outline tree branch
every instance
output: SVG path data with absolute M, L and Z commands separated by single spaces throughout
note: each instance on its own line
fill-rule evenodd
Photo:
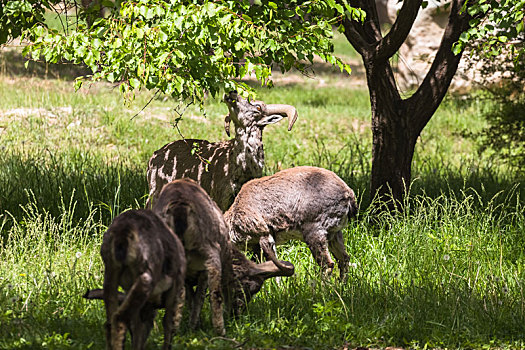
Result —
M 367 55 L 370 50 L 371 46 L 364 38 L 364 34 L 359 30 L 358 23 L 347 18 L 343 19 L 343 25 L 345 29 L 344 35 L 354 48 L 363 58 Z
M 386 60 L 393 56 L 399 49 L 407 37 L 412 27 L 421 6 L 422 0 L 405 0 L 398 14 L 395 22 L 388 33 L 377 45 L 374 55 L 374 59 L 381 60 Z
M 364 22 L 358 22 L 348 18 L 343 19 L 343 25 L 345 29 L 345 35 L 347 39 L 361 56 L 362 56 L 365 61 L 371 57 L 370 53 L 374 52 L 374 44 L 382 38 L 379 23 L 376 6 L 375 5 L 375 0 L 350 0 L 350 5 L 355 8 L 360 8 L 367 13 Z
M 419 132 L 424 128 L 442 101 L 456 72 L 461 58 L 462 52 L 456 55 L 452 52 L 452 45 L 458 41 L 462 32 L 469 28 L 469 23 L 470 17 L 466 11 L 462 12 L 462 8 L 467 0 L 452 0 L 451 10 L 448 23 L 446 28 L 439 48 L 432 64 L 422 83 L 415 93 L 410 98 L 406 100 L 407 111 L 411 114 Z

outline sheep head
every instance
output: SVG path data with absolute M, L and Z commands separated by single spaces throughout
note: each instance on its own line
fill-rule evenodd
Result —
M 288 117 L 288 130 L 290 131 L 297 118 L 297 113 L 296 108 L 290 105 L 280 104 L 270 104 L 268 105 L 261 101 L 256 100 L 252 101 L 242 98 L 235 90 L 224 95 L 224 101 L 227 105 L 229 110 L 229 114 L 225 119 L 225 130 L 229 137 L 229 128 L 230 120 L 237 126 L 245 129 L 256 126 L 262 129 L 267 125 L 279 122 L 283 117 Z
M 292 276 L 294 273 L 294 265 L 286 261 L 280 261 L 283 266 L 286 266 L 286 269 L 281 269 L 271 261 L 257 264 L 249 260 L 238 250 L 233 247 L 232 252 L 233 271 L 236 283 L 233 293 L 232 308 L 235 315 L 239 315 L 245 308 L 247 304 L 255 294 L 257 294 L 262 287 L 266 279 L 281 276 Z

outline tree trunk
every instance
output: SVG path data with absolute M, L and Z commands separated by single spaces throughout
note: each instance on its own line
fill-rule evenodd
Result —
M 424 80 L 415 93 L 409 99 L 402 99 L 397 88 L 389 60 L 397 51 L 407 36 L 417 15 L 422 0 L 405 0 L 396 20 L 389 32 L 384 37 L 380 31 L 374 0 L 350 0 L 351 5 L 362 8 L 367 14 L 367 20 L 361 23 L 345 19 L 343 23 L 347 39 L 361 55 L 365 66 L 370 96 L 372 116 L 373 147 L 372 154 L 371 195 L 386 203 L 389 209 L 399 208 L 411 182 L 411 164 L 417 139 L 441 102 L 456 71 L 461 55 L 452 54 L 452 46 L 459 38 L 460 34 L 468 28 L 469 19 L 468 12 L 462 10 L 467 0 L 452 0 L 449 20 L 436 56 Z
M 390 64 L 386 61 L 381 63 L 376 61 L 366 64 L 367 77 L 371 103 L 373 143 L 372 156 L 371 194 L 387 204 L 390 209 L 396 208 L 398 203 L 403 197 L 410 183 L 411 175 L 411 164 L 419 131 L 414 129 L 406 110 L 405 103 L 400 96 L 397 89 Z
M 417 136 L 414 136 L 411 128 L 401 126 L 406 122 L 405 118 L 398 116 L 397 121 L 390 117 L 393 115 L 385 112 L 385 108 L 373 112 L 372 118 L 379 126 L 373 129 L 372 169 L 371 178 L 371 194 L 376 196 L 382 201 L 387 203 L 389 208 L 393 209 L 398 206 L 399 202 L 404 196 L 410 186 L 411 174 L 411 164 L 413 157 Z

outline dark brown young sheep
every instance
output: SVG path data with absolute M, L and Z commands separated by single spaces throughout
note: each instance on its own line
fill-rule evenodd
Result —
M 148 210 L 129 210 L 116 217 L 104 235 L 101 252 L 105 268 L 103 289 L 90 290 L 83 297 L 90 299 L 104 299 L 107 319 L 106 328 L 106 343 L 108 349 L 123 349 L 127 328 L 131 332 L 133 349 L 143 349 L 152 326 L 158 308 L 165 308 L 165 315 L 163 320 L 164 332 L 164 342 L 163 349 L 171 348 L 172 336 L 180 324 L 184 302 L 184 283 L 186 272 L 186 262 L 183 245 L 178 238 L 157 215 Z M 118 292 L 119 285 L 125 290 L 124 294 Z

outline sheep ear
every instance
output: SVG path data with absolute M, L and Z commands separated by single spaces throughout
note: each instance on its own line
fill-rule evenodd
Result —
M 103 289 L 94 289 L 90 290 L 87 290 L 85 294 L 84 293 L 83 298 L 88 299 L 103 299 Z
M 104 290 L 102 289 L 94 289 L 90 290 L 87 290 L 85 294 L 84 293 L 83 298 L 91 300 L 103 300 L 104 296 Z M 123 302 L 125 298 L 125 294 L 121 292 L 118 292 L 118 299 L 119 303 Z
M 224 121 L 224 128 L 226 132 L 228 137 L 230 137 L 230 125 L 231 119 L 229 115 L 226 115 Z
M 250 271 L 250 276 L 259 276 L 265 279 L 273 277 L 282 276 L 292 276 L 294 273 L 294 266 L 292 263 L 285 261 L 281 261 L 282 265 L 287 268 L 281 269 L 277 266 L 271 261 L 268 261 L 263 263 L 255 265 Z
M 258 122 L 257 120 L 257 125 L 259 126 L 263 126 L 276 123 L 283 119 L 283 116 L 278 114 L 272 114 L 262 117 Z

